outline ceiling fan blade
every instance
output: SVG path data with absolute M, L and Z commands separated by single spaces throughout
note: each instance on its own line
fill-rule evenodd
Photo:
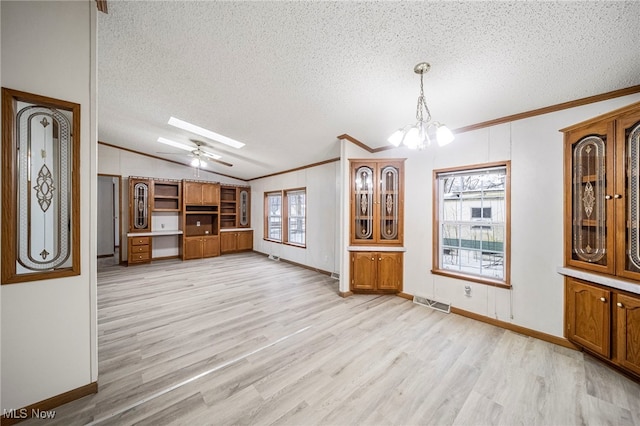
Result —
M 211 159 L 218 160 L 223 157 L 220 156 L 220 155 L 210 152 L 200 149 L 200 151 L 202 155 Z
M 217 163 L 228 167 L 232 167 L 233 165 L 233 164 L 216 159 L 211 158 L 209 157 L 205 157 L 205 160 L 209 162 Z

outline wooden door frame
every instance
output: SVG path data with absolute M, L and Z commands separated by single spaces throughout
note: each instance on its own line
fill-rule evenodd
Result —
M 126 238 L 123 239 L 122 220 L 122 200 L 123 196 L 122 191 L 122 175 L 107 174 L 99 173 L 96 175 L 99 177 L 109 177 L 118 179 L 118 223 L 119 241 L 118 260 L 118 264 L 122 264 L 122 252 L 123 240 L 126 241 Z

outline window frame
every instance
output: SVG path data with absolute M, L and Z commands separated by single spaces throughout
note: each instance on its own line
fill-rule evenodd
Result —
M 283 201 L 283 196 L 282 191 L 270 191 L 268 192 L 264 192 L 264 240 L 279 243 L 283 242 L 284 231 L 283 226 L 284 221 L 283 214 L 284 210 Z M 270 232 L 271 230 L 270 225 L 272 217 L 280 217 L 280 239 L 276 239 L 271 237 Z M 270 206 L 269 201 L 270 197 L 278 195 L 280 199 L 280 215 L 270 215 Z
M 284 235 L 287 237 L 283 243 L 299 247 L 306 247 L 306 208 L 307 204 L 306 193 L 306 188 L 304 187 L 302 188 L 296 188 L 283 190 L 285 203 L 286 207 L 286 221 L 284 222 L 286 225 L 286 232 Z M 289 200 L 290 194 L 300 194 L 300 193 L 304 194 L 304 201 L 303 208 L 304 212 L 303 216 L 297 216 L 297 218 L 302 218 L 303 227 L 303 242 L 301 243 L 291 241 L 291 221 L 290 210 L 291 204 Z
M 306 214 L 307 208 L 307 192 L 306 187 L 299 187 L 273 191 L 264 191 L 264 209 L 263 213 L 264 221 L 264 226 L 263 239 L 270 242 L 288 245 L 301 248 L 306 248 L 306 226 L 307 218 Z M 300 193 L 304 193 L 304 216 L 302 216 L 303 230 L 303 243 L 291 242 L 290 231 L 291 230 L 289 208 L 290 208 L 289 197 L 289 193 Z M 269 197 L 277 195 L 280 197 L 280 221 L 281 239 L 272 238 L 269 233 L 270 229 L 269 224 L 272 217 L 269 213 Z
M 431 273 L 437 275 L 445 276 L 488 285 L 505 288 L 511 288 L 510 265 L 510 234 L 511 184 L 510 180 L 511 174 L 511 161 L 495 162 L 478 164 L 447 168 L 443 169 L 433 169 L 432 182 L 432 200 L 433 204 L 432 221 L 432 266 Z M 441 218 L 440 220 L 441 203 L 439 185 L 441 175 L 456 173 L 464 174 L 464 172 L 475 173 L 484 169 L 489 169 L 491 168 L 504 168 L 505 172 L 505 189 L 504 203 L 505 211 L 503 256 L 504 270 L 503 279 L 495 279 L 478 275 L 442 268 L 440 264 L 440 255 L 441 251 L 440 240 L 440 236 Z

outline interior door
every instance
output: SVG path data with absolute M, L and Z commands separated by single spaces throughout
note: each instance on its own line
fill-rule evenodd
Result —
M 116 217 L 115 212 L 115 197 L 113 179 L 111 176 L 98 176 L 97 189 L 98 193 L 97 197 L 98 201 L 97 228 L 97 255 L 100 257 L 112 256 L 116 253 L 114 249 L 116 245 L 115 236 L 115 225 L 114 218 Z

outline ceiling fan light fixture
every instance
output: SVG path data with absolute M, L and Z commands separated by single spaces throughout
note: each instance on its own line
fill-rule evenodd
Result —
M 430 132 L 434 133 L 440 147 L 453 141 L 454 137 L 453 133 L 442 123 L 433 121 L 424 97 L 423 78 L 430 68 L 430 64 L 426 62 L 420 62 L 414 68 L 414 72 L 420 75 L 420 93 L 418 97 L 416 112 L 416 123 L 407 125 L 393 133 L 387 140 L 391 144 L 398 147 L 402 144 L 411 149 L 415 149 L 422 150 L 429 146 L 431 142 Z
M 197 157 L 191 161 L 191 165 L 194 167 L 199 168 L 205 168 L 206 164 L 206 162 Z
M 245 144 L 228 137 L 209 130 L 185 121 L 178 119 L 174 117 L 170 117 L 168 124 L 173 126 L 207 138 L 227 145 L 237 149 L 239 149 L 246 145 Z

